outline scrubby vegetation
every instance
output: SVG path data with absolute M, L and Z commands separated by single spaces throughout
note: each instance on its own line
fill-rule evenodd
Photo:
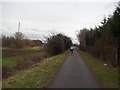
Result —
M 55 55 L 59 54 L 63 52 L 69 48 L 70 48 L 70 47 L 72 44 L 72 42 L 70 38 L 60 33 L 55 35 L 54 35 L 48 38 L 47 39 L 46 49 L 47 51 L 50 55 Z

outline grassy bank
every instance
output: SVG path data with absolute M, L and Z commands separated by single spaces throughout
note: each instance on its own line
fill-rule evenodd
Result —
M 118 86 L 118 69 L 116 68 L 114 68 L 110 66 L 104 66 L 104 62 L 102 60 L 95 58 L 89 54 L 85 52 L 80 51 L 80 55 L 81 57 L 85 62 L 92 72 L 96 77 L 97 79 L 103 87 L 108 88 L 117 88 Z
M 58 55 L 50 58 L 46 58 L 48 59 L 42 61 L 42 62 L 35 64 L 32 66 L 27 70 L 26 70 L 19 72 L 5 80 L 3 80 L 3 88 L 40 88 L 47 87 L 47 86 L 54 77 L 55 74 L 63 63 L 67 55 L 67 52 L 63 53 L 65 54 Z

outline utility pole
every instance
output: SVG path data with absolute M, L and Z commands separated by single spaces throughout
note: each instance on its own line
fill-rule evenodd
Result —
M 18 33 L 20 30 L 20 21 L 18 24 Z

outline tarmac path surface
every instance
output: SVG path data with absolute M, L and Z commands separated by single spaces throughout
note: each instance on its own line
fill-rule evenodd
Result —
M 93 74 L 91 73 L 89 69 L 85 64 L 84 62 L 80 57 L 77 52 L 76 50 L 72 55 L 68 55 L 68 56 L 65 61 L 61 68 L 56 75 L 54 79 L 48 87 L 49 88 L 98 88 L 102 87 L 100 85 Z

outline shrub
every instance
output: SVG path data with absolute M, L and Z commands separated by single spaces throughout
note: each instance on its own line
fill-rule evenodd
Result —
M 72 42 L 70 38 L 60 33 L 55 35 L 54 35 L 48 38 L 47 39 L 46 49 L 49 54 L 51 55 L 55 55 L 59 54 L 63 52 L 69 48 L 71 46 Z

